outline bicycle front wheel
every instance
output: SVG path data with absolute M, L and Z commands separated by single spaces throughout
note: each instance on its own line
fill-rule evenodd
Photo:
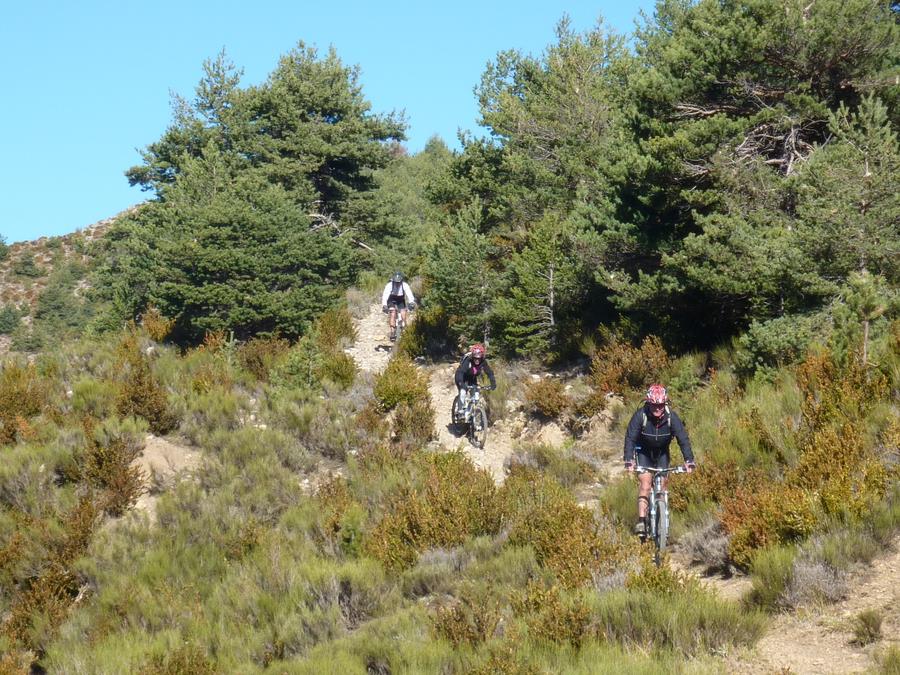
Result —
M 656 505 L 655 541 L 656 545 L 655 562 L 658 567 L 661 563 L 662 555 L 667 545 L 668 531 L 668 510 L 666 499 L 658 499 Z
M 484 447 L 487 433 L 487 417 L 485 409 L 479 405 L 473 409 L 469 430 L 472 444 L 481 449 Z

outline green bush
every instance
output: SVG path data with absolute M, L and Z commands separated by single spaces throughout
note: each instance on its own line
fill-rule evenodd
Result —
M 82 377 L 72 386 L 72 407 L 75 413 L 82 417 L 89 416 L 98 419 L 104 419 L 114 413 L 117 391 L 114 383 L 89 377 Z
M 761 322 L 754 320 L 738 341 L 739 347 L 735 355 L 735 364 L 737 372 L 744 378 L 749 378 L 758 372 L 770 378 L 778 368 L 795 363 L 804 357 L 806 351 L 813 339 L 821 335 L 825 316 L 817 315 L 789 315 Z
M 290 347 L 287 340 L 275 337 L 258 337 L 250 340 L 239 347 L 237 351 L 238 360 L 243 368 L 254 376 L 256 380 L 264 382 L 268 381 L 270 373 L 275 366 L 285 355 Z
M 329 309 L 322 313 L 316 321 L 314 330 L 317 343 L 323 351 L 334 352 L 340 352 L 346 344 L 351 343 L 357 339 L 357 332 L 351 315 L 346 307 L 341 306 Z
M 28 250 L 23 250 L 12 265 L 12 270 L 15 274 L 26 277 L 33 278 L 43 276 L 47 271 L 36 264 L 34 256 L 32 252 Z
M 797 554 L 797 549 L 792 546 L 775 546 L 757 552 L 754 556 L 751 564 L 752 578 L 752 588 L 745 597 L 749 605 L 770 611 L 780 610 L 786 606 L 785 597 L 792 579 L 794 564 Z
M 0 310 L 0 334 L 7 335 L 11 334 L 20 324 L 21 314 L 16 306 L 9 304 L 5 304 Z
M 373 393 L 380 410 L 385 413 L 394 410 L 401 402 L 411 405 L 417 401 L 430 398 L 427 378 L 411 361 L 401 358 L 393 358 L 383 372 L 379 374 L 376 380 Z

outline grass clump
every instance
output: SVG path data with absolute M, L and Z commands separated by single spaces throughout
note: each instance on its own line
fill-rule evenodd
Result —
M 882 623 L 884 619 L 883 613 L 877 609 L 866 609 L 857 614 L 853 621 L 853 635 L 852 644 L 859 646 L 865 646 L 881 640 L 883 636 L 882 629 Z
M 151 656 L 138 671 L 138 675 L 216 675 L 221 672 L 209 658 L 203 649 L 195 645 L 187 644 L 169 651 Z

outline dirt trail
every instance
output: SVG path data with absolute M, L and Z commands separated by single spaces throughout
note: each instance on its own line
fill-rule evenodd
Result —
M 380 304 L 374 303 L 369 309 L 366 315 L 361 319 L 354 322 L 357 330 L 357 338 L 354 344 L 345 350 L 356 362 L 362 372 L 377 373 L 384 369 L 391 356 L 392 343 L 388 339 L 388 321 L 386 316 L 382 313 Z
M 485 448 L 480 449 L 470 444 L 465 435 L 455 435 L 449 426 L 452 402 L 457 392 L 454 382 L 455 363 L 445 363 L 433 366 L 429 370 L 429 390 L 435 411 L 435 422 L 437 443 L 444 448 L 451 449 L 461 448 L 474 464 L 489 471 L 497 484 L 502 483 L 506 476 L 505 462 L 514 452 L 516 443 L 521 437 L 524 426 L 502 420 L 489 426 Z
M 900 646 L 900 545 L 899 539 L 894 542 L 893 550 L 877 558 L 868 569 L 854 578 L 849 587 L 847 599 L 834 605 L 778 616 L 758 645 L 755 656 L 732 664 L 734 672 L 750 675 L 775 672 L 789 672 L 795 675 L 810 675 L 869 672 L 874 666 L 874 655 L 891 646 Z M 853 634 L 853 620 L 862 610 L 873 609 L 881 611 L 884 617 L 882 628 L 883 639 L 869 646 L 861 647 L 850 644 Z

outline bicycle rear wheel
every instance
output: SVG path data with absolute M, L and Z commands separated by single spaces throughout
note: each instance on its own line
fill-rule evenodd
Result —
M 473 445 L 481 449 L 484 447 L 487 433 L 487 417 L 486 412 L 483 406 L 479 405 L 473 409 L 469 429 L 470 439 Z
M 656 502 L 655 544 L 656 542 L 655 562 L 658 567 L 661 563 L 662 555 L 667 545 L 668 531 L 668 518 L 667 503 L 665 499 L 661 498 Z

